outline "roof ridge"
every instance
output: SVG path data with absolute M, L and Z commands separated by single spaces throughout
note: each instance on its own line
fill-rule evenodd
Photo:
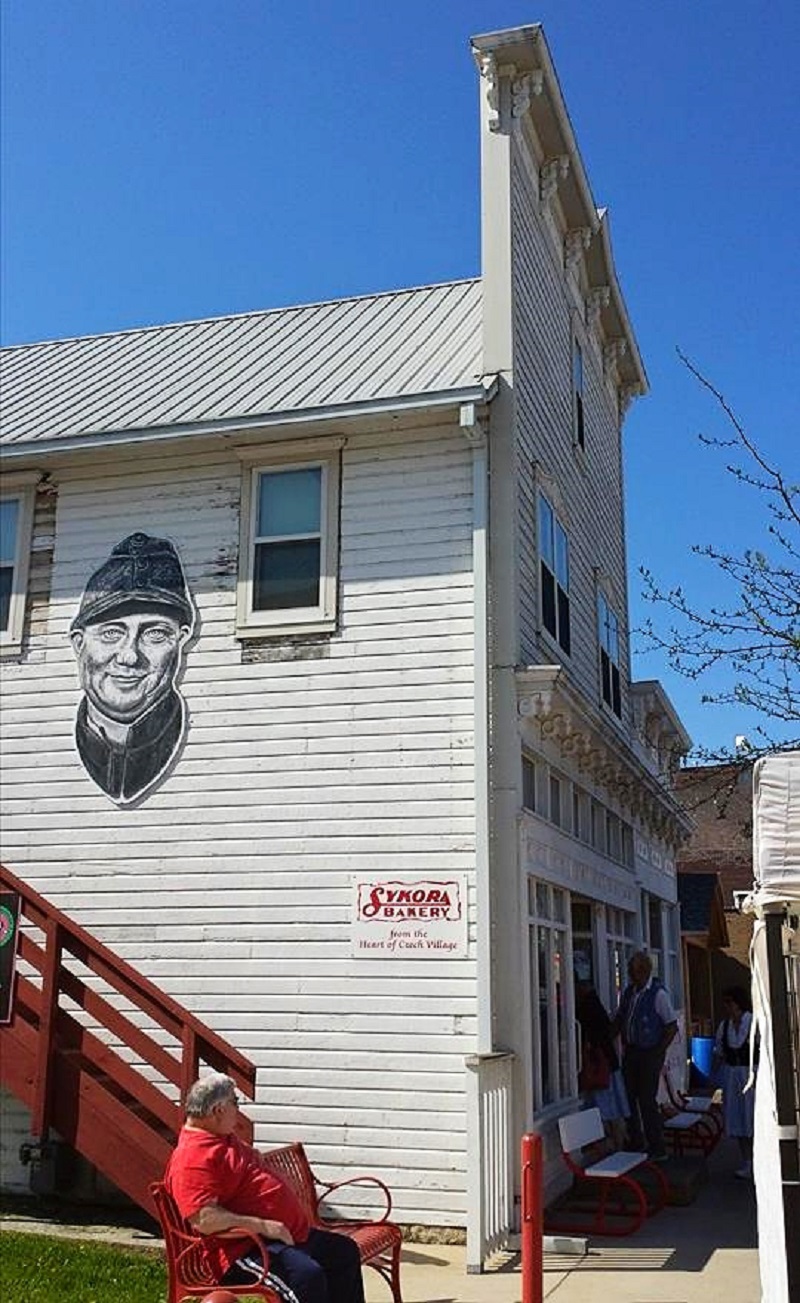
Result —
M 283 305 L 206 317 L 187 319 L 74 336 L 58 337 L 0 346 L 0 353 L 6 355 L 26 350 L 114 338 L 129 335 L 166 332 L 189 326 L 197 326 L 230 321 L 236 321 L 329 306 L 337 304 L 361 302 L 406 294 L 414 294 L 426 291 L 480 283 L 480 275 L 444 281 L 359 294 Z

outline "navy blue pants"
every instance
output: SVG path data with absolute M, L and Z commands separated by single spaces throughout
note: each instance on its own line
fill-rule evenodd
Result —
M 269 1254 L 269 1273 L 285 1282 L 295 1294 L 300 1303 L 364 1303 L 364 1292 L 358 1246 L 347 1236 L 313 1228 L 303 1245 L 289 1246 L 280 1241 L 266 1241 Z M 232 1266 L 222 1280 L 221 1284 L 243 1284 L 253 1279 L 253 1273 L 247 1269 L 247 1254 Z
M 629 1142 L 634 1151 L 641 1151 L 645 1144 L 649 1154 L 661 1156 L 665 1153 L 661 1112 L 657 1100 L 660 1076 L 664 1061 L 664 1052 L 658 1047 L 647 1049 L 629 1045 L 625 1050 L 623 1060 L 623 1075 L 631 1112 L 628 1124 Z

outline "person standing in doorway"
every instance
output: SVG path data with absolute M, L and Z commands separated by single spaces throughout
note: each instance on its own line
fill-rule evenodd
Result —
M 612 1021 L 591 980 L 589 968 L 582 955 L 575 955 L 575 1014 L 581 1030 L 581 1067 L 578 1079 L 579 1086 L 589 1105 L 598 1108 L 607 1131 L 619 1149 L 623 1146 L 627 1120 L 630 1111 L 619 1061 L 611 1031 Z
M 613 1035 L 621 1034 L 623 1048 L 622 1070 L 630 1108 L 628 1142 L 633 1150 L 646 1151 L 652 1160 L 663 1161 L 667 1156 L 664 1144 L 662 1119 L 657 1100 L 660 1077 L 667 1049 L 677 1033 L 677 1018 L 666 989 L 653 974 L 652 960 L 644 951 L 637 951 L 631 956 L 628 966 L 629 983 L 623 992 L 611 1029 Z
M 731 987 L 722 996 L 725 1015 L 716 1032 L 714 1056 L 715 1064 L 721 1066 L 724 1120 L 726 1135 L 737 1138 L 742 1162 L 734 1176 L 743 1180 L 753 1180 L 754 1089 L 746 1089 L 750 1075 L 750 1043 L 752 1016 L 750 1000 L 746 991 L 740 987 Z

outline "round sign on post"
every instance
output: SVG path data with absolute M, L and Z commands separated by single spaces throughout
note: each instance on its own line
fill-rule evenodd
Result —
M 0 893 L 0 1025 L 9 1024 L 12 1015 L 16 956 L 18 935 L 18 921 L 20 909 L 20 898 L 18 893 L 4 891 Z

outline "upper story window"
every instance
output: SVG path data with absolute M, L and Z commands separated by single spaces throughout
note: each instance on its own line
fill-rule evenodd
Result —
M 18 651 L 21 646 L 24 621 L 33 517 L 33 507 L 36 475 L 4 476 L 0 504 L 0 651 Z
M 585 446 L 584 376 L 584 364 L 583 351 L 578 341 L 573 340 L 573 435 L 575 443 L 583 449 Z
M 335 625 L 338 557 L 339 452 L 310 460 L 263 462 L 246 469 L 242 506 L 242 529 L 237 630 L 242 634 L 288 633 L 332 629 Z
M 600 654 L 601 691 L 603 700 L 617 716 L 621 718 L 621 703 L 619 637 L 619 623 L 616 614 L 601 592 L 598 596 L 598 631 Z
M 543 625 L 568 656 L 570 652 L 569 547 L 567 535 L 550 501 L 544 494 L 539 493 L 539 544 L 540 554 L 541 616 Z

